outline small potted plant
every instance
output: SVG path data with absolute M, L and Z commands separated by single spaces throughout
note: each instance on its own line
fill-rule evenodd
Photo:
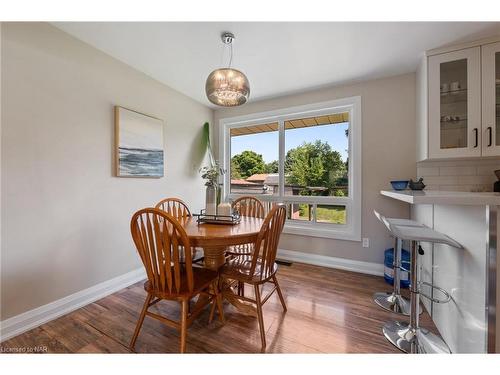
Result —
M 218 198 L 220 194 L 219 183 L 219 177 L 224 174 L 224 170 L 220 168 L 219 164 L 216 160 L 211 166 L 205 166 L 200 169 L 201 177 L 207 181 L 205 181 L 206 191 L 206 204 L 205 213 L 208 215 L 216 215 L 216 208 L 218 204 Z

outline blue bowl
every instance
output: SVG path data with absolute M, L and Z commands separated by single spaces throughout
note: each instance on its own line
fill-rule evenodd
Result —
M 390 181 L 391 184 L 393 189 L 396 190 L 406 190 L 409 182 L 409 180 L 400 180 L 398 181 Z

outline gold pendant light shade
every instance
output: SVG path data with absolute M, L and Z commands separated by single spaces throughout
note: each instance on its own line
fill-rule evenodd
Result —
M 249 82 L 245 74 L 238 70 L 230 68 L 224 68 L 215 70 L 208 76 L 205 87 L 207 97 L 211 103 L 221 106 L 237 106 L 246 103 L 250 93 L 250 89 Z
M 205 89 L 208 100 L 215 105 L 228 107 L 241 105 L 247 102 L 250 92 L 250 87 L 249 82 L 245 74 L 238 70 L 231 68 L 232 58 L 232 43 L 235 37 L 232 33 L 225 32 L 221 36 L 222 42 L 230 47 L 230 54 L 229 67 L 217 69 L 211 72 L 206 81 Z

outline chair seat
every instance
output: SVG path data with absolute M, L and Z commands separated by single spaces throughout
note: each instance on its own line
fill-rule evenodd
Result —
M 192 293 L 188 288 L 187 275 L 183 271 L 181 274 L 181 287 L 178 292 L 174 287 L 171 292 L 165 291 L 155 290 L 148 279 L 144 284 L 144 289 L 156 297 L 164 299 L 182 299 L 183 297 L 187 297 L 195 295 L 207 288 L 218 276 L 218 272 L 204 268 L 193 268 L 193 277 L 194 285 Z
M 270 272 L 264 272 L 262 269 L 262 262 L 260 258 L 257 261 L 255 269 L 251 275 L 252 256 L 238 256 L 233 259 L 229 260 L 220 270 L 222 276 L 228 278 L 242 281 L 247 282 L 257 282 L 266 280 L 273 276 L 276 272 L 278 267 L 275 262 Z
M 391 232 L 397 237 L 403 240 L 417 241 L 433 243 L 440 243 L 444 244 L 461 249 L 462 247 L 459 243 L 444 234 L 427 227 L 419 227 L 399 226 L 391 226 Z
M 249 244 L 244 244 L 231 246 L 227 248 L 226 254 L 229 255 L 237 255 L 235 256 L 244 255 L 249 255 L 253 254 L 254 248 L 254 244 L 252 243 L 247 243 Z
M 425 225 L 419 222 L 412 220 L 408 219 L 392 218 L 388 218 L 382 215 L 378 212 L 375 210 L 373 211 L 378 220 L 380 221 L 386 226 L 389 231 L 391 231 L 391 226 L 395 226 L 396 225 L 400 226 L 421 227 L 425 227 Z
M 424 227 L 424 224 L 421 223 L 413 220 L 408 219 L 392 218 L 385 218 L 390 225 L 408 226 L 417 227 Z

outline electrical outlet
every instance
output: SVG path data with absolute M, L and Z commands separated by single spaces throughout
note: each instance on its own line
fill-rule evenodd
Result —
M 368 248 L 369 246 L 369 238 L 363 238 L 362 241 L 362 247 L 364 248 Z

